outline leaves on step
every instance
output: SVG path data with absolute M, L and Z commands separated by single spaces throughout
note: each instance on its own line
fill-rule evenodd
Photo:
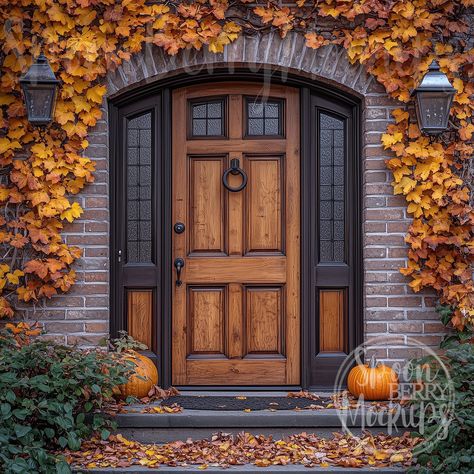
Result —
M 117 467 L 129 467 L 135 465 L 158 467 L 162 465 L 173 466 L 198 465 L 201 470 L 210 466 L 227 467 L 235 465 L 252 464 L 261 467 L 277 465 L 299 464 L 308 467 L 326 467 L 330 466 L 353 467 L 384 467 L 396 464 L 410 465 L 412 460 L 412 450 L 419 440 L 406 433 L 401 436 L 375 435 L 366 432 L 361 438 L 336 432 L 330 440 L 307 433 L 302 433 L 275 441 L 271 436 L 255 435 L 244 432 L 234 436 L 223 433 L 214 434 L 211 439 L 178 441 L 161 445 L 143 444 L 128 440 L 119 434 L 110 436 L 108 440 L 93 439 L 84 443 L 80 451 L 67 450 L 63 453 L 68 461 L 78 468 Z

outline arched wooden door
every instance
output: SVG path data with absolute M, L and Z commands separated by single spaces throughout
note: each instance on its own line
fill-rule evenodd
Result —
M 203 86 L 180 88 L 172 93 L 172 220 L 174 228 L 172 235 L 173 282 L 172 287 L 172 383 L 178 385 L 295 385 L 300 383 L 300 142 L 299 91 L 295 88 L 273 85 L 264 89 L 262 84 L 237 83 L 222 83 Z M 235 170 L 225 173 L 232 165 L 242 170 L 245 178 Z M 245 180 L 247 185 L 237 192 Z

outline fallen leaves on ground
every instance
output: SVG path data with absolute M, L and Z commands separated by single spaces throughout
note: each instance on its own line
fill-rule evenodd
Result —
M 307 391 L 293 392 L 288 392 L 287 397 L 292 398 L 303 398 L 313 400 L 318 400 L 320 404 L 312 404 L 302 408 L 295 408 L 295 410 L 310 410 L 333 409 L 343 410 L 352 409 L 369 409 L 372 411 L 392 411 L 397 409 L 397 405 L 402 405 L 405 403 L 399 400 L 381 401 L 366 401 L 360 400 L 352 395 L 346 390 L 332 394 L 329 398 L 322 398 L 315 394 Z
M 288 398 L 302 398 L 314 400 L 320 400 L 320 397 L 314 393 L 302 390 L 298 392 L 289 392 L 287 395 Z
M 163 406 L 159 405 L 151 406 L 146 407 L 141 410 L 140 413 L 163 414 L 170 413 L 179 413 L 183 411 L 182 407 L 175 403 L 170 406 Z
M 153 401 L 160 400 L 165 400 L 173 396 L 181 395 L 180 394 L 179 390 L 174 387 L 169 387 L 168 389 L 164 389 L 156 385 L 155 384 L 148 393 L 147 397 L 140 399 L 140 403 L 149 403 Z
M 115 467 L 129 467 L 133 465 L 156 467 L 163 465 L 173 466 L 200 465 L 201 470 L 209 466 L 228 467 L 234 465 L 253 464 L 260 467 L 275 465 L 299 464 L 309 467 L 317 466 L 322 467 L 334 466 L 353 467 L 385 467 L 400 463 L 406 466 L 411 464 L 413 447 L 420 441 L 406 433 L 398 438 L 382 434 L 374 436 L 368 433 L 360 437 L 354 437 L 348 434 L 337 433 L 330 439 L 321 438 L 313 434 L 303 433 L 280 440 L 275 440 L 271 437 L 241 433 L 235 436 L 220 433 L 213 436 L 210 440 L 178 441 L 161 445 L 143 444 L 128 440 L 119 434 L 110 436 L 108 441 L 96 439 L 84 442 L 81 451 L 66 451 L 62 453 L 71 464 L 78 468 Z

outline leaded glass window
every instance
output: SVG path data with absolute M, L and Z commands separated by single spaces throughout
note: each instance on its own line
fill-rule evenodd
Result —
M 191 137 L 220 137 L 226 135 L 225 124 L 225 103 L 224 99 L 214 99 L 212 100 L 195 102 L 191 102 L 190 106 L 191 112 Z
M 278 100 L 251 98 L 246 98 L 246 114 L 247 118 L 246 131 L 246 136 L 283 136 L 283 129 L 282 125 L 283 121 L 283 101 Z
M 152 134 L 152 113 L 148 112 L 127 121 L 127 167 L 126 171 L 127 179 L 127 263 L 147 263 L 152 262 Z
M 319 147 L 319 262 L 345 262 L 345 170 L 344 166 L 345 156 L 344 121 L 332 115 L 321 113 L 319 117 L 320 130 Z

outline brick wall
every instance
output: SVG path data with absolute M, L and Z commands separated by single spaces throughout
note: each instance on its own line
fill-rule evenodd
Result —
M 223 54 L 214 54 L 204 51 L 186 51 L 169 58 L 158 48 L 150 46 L 107 77 L 108 95 L 112 96 L 162 78 L 185 71 L 193 75 L 199 70 L 225 66 L 231 71 L 237 66 L 246 65 L 251 71 L 263 66 L 299 74 L 350 92 L 363 100 L 363 179 L 364 237 L 363 242 L 364 272 L 364 309 L 366 337 L 379 336 L 387 338 L 387 347 L 377 351 L 380 357 L 391 360 L 401 359 L 407 356 L 407 337 L 412 336 L 429 345 L 438 345 L 443 333 L 443 328 L 434 312 L 435 298 L 430 294 L 413 294 L 407 284 L 408 280 L 399 273 L 398 269 L 405 264 L 406 252 L 404 237 L 409 221 L 403 199 L 393 195 L 390 183 L 392 178 L 383 161 L 389 157 L 381 145 L 381 136 L 391 118 L 390 111 L 397 107 L 397 103 L 387 97 L 383 88 L 368 75 L 362 66 L 349 64 L 344 49 L 329 45 L 316 51 L 305 48 L 304 38 L 297 34 L 289 34 L 283 41 L 278 35 L 270 34 L 262 36 L 243 37 L 227 47 Z M 55 297 L 46 306 L 27 310 L 29 317 L 43 321 L 50 337 L 69 343 L 77 343 L 84 346 L 96 345 L 108 332 L 109 258 L 108 125 L 106 107 L 104 103 L 104 117 L 90 134 L 87 155 L 95 160 L 97 167 L 95 184 L 89 186 L 77 199 L 86 211 L 81 219 L 66 227 L 66 239 L 69 244 L 76 244 L 84 248 L 84 255 L 77 264 L 78 283 L 69 294 Z

